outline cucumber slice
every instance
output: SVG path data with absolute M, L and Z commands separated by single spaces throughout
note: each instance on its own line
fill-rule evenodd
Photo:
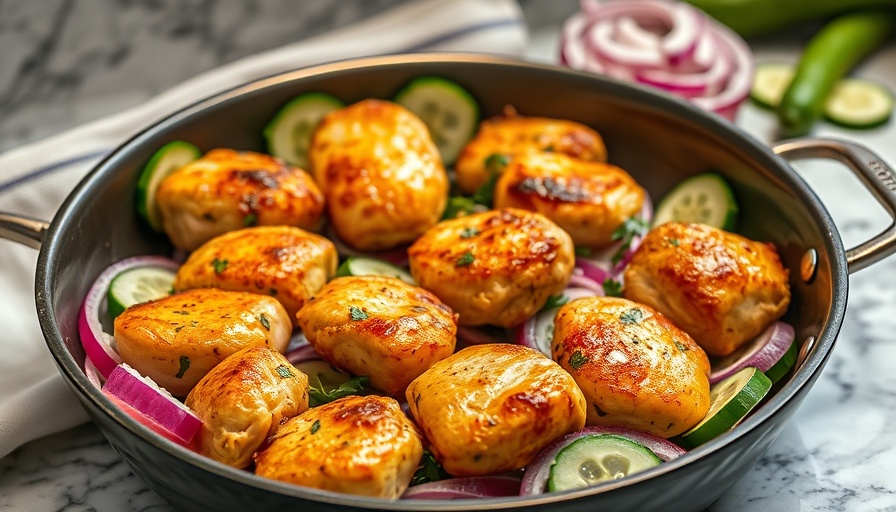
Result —
M 894 101 L 892 93 L 882 85 L 862 79 L 843 79 L 837 83 L 826 101 L 824 108 L 825 115 L 829 121 L 844 127 L 858 129 L 870 128 L 882 125 L 890 119 L 894 106 Z
M 553 492 L 580 488 L 619 479 L 661 464 L 662 460 L 653 452 L 641 444 L 621 436 L 610 434 L 591 434 L 578 438 L 559 451 L 551 468 L 548 483 L 548 490 Z
M 410 285 L 416 285 L 416 282 L 409 272 L 399 267 L 378 259 L 357 256 L 347 258 L 340 266 L 337 270 L 336 277 L 349 276 L 375 276 L 394 277 L 399 279 Z
M 760 106 L 771 109 L 775 109 L 780 103 L 784 93 L 792 80 L 795 72 L 792 65 L 780 63 L 767 63 L 760 65 L 756 68 L 750 94 L 751 99 Z
M 682 443 L 691 448 L 701 445 L 728 431 L 738 424 L 751 410 L 757 406 L 770 390 L 772 383 L 768 377 L 756 368 L 752 367 L 747 367 L 712 386 L 710 393 L 710 408 L 707 414 L 701 422 L 680 437 Z
M 335 390 L 342 384 L 348 381 L 352 376 L 335 368 L 326 361 L 318 359 L 312 359 L 292 364 L 294 367 L 303 373 L 308 376 L 310 385 L 321 388 L 327 392 Z
M 690 177 L 677 185 L 665 196 L 656 209 L 652 225 L 654 227 L 672 221 L 699 223 L 730 231 L 734 229 L 736 225 L 738 206 L 731 188 L 724 178 L 715 173 L 705 173 Z
M 414 79 L 395 95 L 394 101 L 419 116 L 427 126 L 446 166 L 453 164 L 463 147 L 473 137 L 479 117 L 479 106 L 470 93 L 458 84 L 443 78 L 427 76 Z
M 176 272 L 161 268 L 148 266 L 128 269 L 115 276 L 111 282 L 107 293 L 108 313 L 113 319 L 129 307 L 138 304 L 165 297 L 171 293 Z
M 264 129 L 263 134 L 266 140 L 269 154 L 282 159 L 291 165 L 307 170 L 309 165 L 308 154 L 313 133 L 315 129 L 323 117 L 330 112 L 344 107 L 344 103 L 337 98 L 328 94 L 315 92 L 300 95 L 290 101 L 279 110 Z
M 137 199 L 137 212 L 140 217 L 145 220 L 152 229 L 159 232 L 163 230 L 161 214 L 155 200 L 156 191 L 164 178 L 176 170 L 194 161 L 200 157 L 201 153 L 197 147 L 189 143 L 181 141 L 173 141 L 166 144 L 154 153 L 144 168 L 139 178 L 136 191 Z
M 781 358 L 764 373 L 770 380 L 772 384 L 776 383 L 783 377 L 788 374 L 797 361 L 799 352 L 799 344 L 795 339 Z

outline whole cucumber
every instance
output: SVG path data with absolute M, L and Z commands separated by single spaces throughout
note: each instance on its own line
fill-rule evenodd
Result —
M 821 117 L 825 102 L 836 83 L 842 78 L 864 57 L 884 42 L 896 26 L 896 18 L 893 11 L 874 9 L 848 13 L 840 16 L 825 25 L 808 43 L 801 57 L 793 79 L 783 96 L 777 112 L 782 136 L 788 137 L 798 136 L 807 134 L 816 120 Z
M 831 16 L 858 9 L 874 7 L 896 7 L 896 0 L 685 0 L 689 3 L 699 8 L 715 19 L 728 26 L 744 37 L 751 37 L 772 32 L 803 22 L 823 19 Z

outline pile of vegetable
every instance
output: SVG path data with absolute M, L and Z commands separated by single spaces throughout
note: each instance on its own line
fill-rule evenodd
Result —
M 556 440 L 525 469 L 521 480 L 518 474 L 454 478 L 441 469 L 431 454 L 425 453 L 412 485 L 402 498 L 427 499 L 487 498 L 561 491 L 616 480 L 672 460 L 734 428 L 763 401 L 775 382 L 785 377 L 796 364 L 798 347 L 792 326 L 777 321 L 732 356 L 712 361 L 710 409 L 703 421 L 676 438 L 668 439 L 622 427 L 589 427 Z M 203 422 L 183 403 L 121 361 L 107 327 L 112 319 L 131 306 L 169 295 L 179 263 L 172 259 L 154 256 L 138 256 L 113 264 L 99 276 L 87 294 L 79 318 L 79 334 L 87 357 L 85 371 L 92 382 L 129 414 L 173 442 L 191 448 Z M 517 329 L 461 328 L 457 334 L 465 344 L 519 343 L 550 356 L 555 314 L 563 303 L 585 297 L 621 294 L 623 270 L 651 226 L 670 221 L 701 223 L 725 230 L 735 230 L 738 211 L 735 195 L 725 178 L 716 173 L 704 173 L 681 182 L 658 203 L 655 211 L 648 197 L 641 211 L 622 225 L 613 236 L 615 243 L 602 252 L 581 251 L 569 287 Z M 629 4 L 667 22 L 675 20 L 690 31 L 701 25 L 697 36 L 676 32 L 662 41 L 631 22 L 643 18 L 597 16 L 589 22 L 589 31 L 620 30 L 623 37 L 642 38 L 643 47 L 662 44 L 650 52 L 616 47 L 603 57 L 620 58 L 626 56 L 661 57 L 665 63 L 655 68 L 638 67 L 639 79 L 668 81 L 706 89 L 710 83 L 687 80 L 719 73 L 708 69 L 696 71 L 701 63 L 720 58 L 730 64 L 739 63 L 728 34 L 696 16 L 691 8 L 650 11 L 658 2 L 634 1 Z M 440 78 L 427 77 L 412 81 L 394 100 L 420 112 L 438 144 L 446 163 L 452 162 L 474 131 L 480 110 L 470 94 L 458 85 Z M 315 92 L 289 102 L 265 130 L 270 153 L 292 163 L 305 163 L 312 130 L 326 113 L 343 105 L 339 99 Z M 291 364 L 309 377 L 312 408 L 348 395 L 374 393 L 366 376 L 352 376 L 329 365 L 297 330 L 285 354 Z M 165 145 L 149 162 L 138 185 L 138 214 L 151 226 L 158 227 L 153 190 L 169 172 L 199 156 L 198 148 L 179 142 Z M 342 246 L 338 276 L 379 275 L 393 277 L 415 284 L 400 253 L 368 254 Z M 742 69 L 734 65 L 714 87 L 714 96 L 692 96 L 724 112 L 739 100 L 748 63 Z M 487 208 L 487 192 L 477 193 L 474 197 L 460 197 L 480 208 Z M 677 77 L 671 73 L 678 68 L 696 70 Z M 723 54 L 708 58 L 709 49 Z

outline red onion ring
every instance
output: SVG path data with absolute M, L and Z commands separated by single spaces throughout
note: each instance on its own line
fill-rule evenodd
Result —
M 520 479 L 512 477 L 497 475 L 489 476 L 452 478 L 433 482 L 428 482 L 411 487 L 402 495 L 401 499 L 448 500 L 455 499 L 490 498 L 518 496 L 520 488 Z
M 667 440 L 651 434 L 621 427 L 605 426 L 592 426 L 567 435 L 559 439 L 539 453 L 533 462 L 528 465 L 525 471 L 520 488 L 520 496 L 541 494 L 545 493 L 545 487 L 550 474 L 550 470 L 558 452 L 570 443 L 584 436 L 592 434 L 615 434 L 639 443 L 651 450 L 665 463 L 682 455 L 687 451 Z
M 97 278 L 88 291 L 79 313 L 78 322 L 79 337 L 86 354 L 104 378 L 108 378 L 117 365 L 122 362 L 114 347 L 114 340 L 111 335 L 104 332 L 100 318 L 106 315 L 105 303 L 107 290 L 114 277 L 126 270 L 139 267 L 159 267 L 176 272 L 179 267 L 178 263 L 171 259 L 159 256 L 138 256 L 125 259 L 115 263 L 105 269 Z
M 752 79 L 752 57 L 746 43 L 729 29 L 703 15 L 700 11 L 685 3 L 660 0 L 600 1 L 582 0 L 579 11 L 566 20 L 561 31 L 560 62 L 568 67 L 604 74 L 616 78 L 652 86 L 687 99 L 699 107 L 733 120 L 739 106 L 748 95 Z
M 540 351 L 551 359 L 552 353 L 547 333 L 548 330 L 553 330 L 553 323 L 559 307 L 541 311 L 528 319 L 516 329 L 515 337 L 516 343 Z M 599 287 L 599 291 L 589 288 L 569 287 L 562 292 L 571 301 L 581 298 L 604 295 L 603 289 Z
M 301 344 L 294 348 L 288 351 L 284 354 L 288 361 L 293 364 L 296 364 L 304 361 L 311 360 L 323 359 L 321 355 L 315 351 L 314 347 L 307 343 Z
M 768 326 L 762 333 L 755 337 L 733 354 L 719 360 L 713 364 L 713 369 L 709 377 L 710 384 L 714 384 L 732 375 L 745 367 L 755 367 L 763 372 L 767 371 L 785 355 L 795 338 L 795 331 L 791 325 L 779 321 Z

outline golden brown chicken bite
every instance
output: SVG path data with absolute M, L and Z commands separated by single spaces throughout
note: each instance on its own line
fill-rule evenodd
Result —
M 556 316 L 552 352 L 553 359 L 572 375 L 588 402 L 588 424 L 627 427 L 667 438 L 684 432 L 703 419 L 709 408 L 709 362 L 705 353 L 689 336 L 651 308 L 625 299 L 609 297 L 588 297 L 569 302 L 560 308 Z
M 429 441 L 435 457 L 448 473 L 454 476 L 486 475 L 517 469 L 528 465 L 541 450 L 563 435 L 581 429 L 585 422 L 585 399 L 572 377 L 553 361 L 534 349 L 518 345 L 504 344 L 489 344 L 468 347 L 437 363 L 410 384 L 406 393 L 411 413 Z
M 372 276 L 350 276 L 334 279 L 321 289 L 297 314 L 298 322 L 309 343 L 326 359 L 336 366 L 356 375 L 368 376 L 372 386 L 392 395 L 402 394 L 409 383 L 436 362 L 452 354 L 455 348 L 456 323 L 454 313 L 433 294 L 421 288 L 409 285 L 396 278 Z
M 274 432 L 282 421 L 308 410 L 308 377 L 293 367 L 282 354 L 266 346 L 258 346 L 243 349 L 230 356 L 209 371 L 196 385 L 187 396 L 185 404 L 193 410 L 202 421 L 202 427 L 198 435 L 198 446 L 200 453 L 230 466 L 244 468 L 251 464 L 253 454 Z
M 486 324 L 507 327 L 518 325 L 541 309 L 551 295 L 560 294 L 571 277 L 575 258 L 572 240 L 566 232 L 542 215 L 518 209 L 504 209 L 484 212 L 442 222 L 427 232 L 409 248 L 410 271 L 420 286 L 433 292 L 459 315 L 458 324 L 470 326 Z
M 282 305 L 275 299 L 264 295 L 207 288 L 200 288 L 129 307 L 114 320 L 114 338 L 120 357 L 141 374 L 150 378 L 175 396 L 184 397 L 206 373 L 223 360 L 243 348 L 255 346 L 267 346 L 282 353 L 286 348 L 292 331 L 292 324 Z
M 394 103 L 370 99 L 330 113 L 320 123 L 314 133 L 309 154 L 314 176 L 327 198 L 329 218 L 338 236 L 349 245 L 362 250 L 383 250 L 411 242 L 439 221 L 447 201 L 448 179 L 437 149 L 424 123 L 412 112 Z
M 605 145 L 599 134 L 591 128 L 576 122 L 549 118 L 519 116 L 513 108 L 506 108 L 504 114 L 482 122 L 477 133 L 461 152 L 455 166 L 458 185 L 464 192 L 471 194 L 488 181 L 495 169 L 490 167 L 487 163 L 492 155 L 503 155 L 512 161 L 518 155 L 535 152 L 552 152 L 566 155 L 578 160 L 602 162 L 607 158 Z
M 251 292 L 270 295 L 280 301 L 293 321 L 296 313 L 314 293 L 322 287 L 337 271 L 338 255 L 332 242 L 324 237 L 290 226 L 260 226 L 236 230 L 213 238 L 194 251 L 178 271 L 174 283 L 174 289 L 179 292 L 187 289 L 212 287 L 230 290 Z
M 627 172 L 608 163 L 579 160 L 560 153 L 533 153 L 515 155 L 496 183 L 494 194 L 494 208 L 519 208 L 540 213 L 556 223 L 571 236 L 576 246 L 599 248 L 612 244 L 612 233 L 626 220 L 637 214 L 641 210 L 645 195 L 644 191 Z
M 350 396 L 312 409 L 287 421 L 278 428 L 270 443 L 255 455 L 256 475 L 309 487 L 351 494 L 391 499 L 397 499 L 407 488 L 422 455 L 422 444 L 419 432 L 394 399 L 378 396 Z
M 726 357 L 785 313 L 790 302 L 789 275 L 772 244 L 752 241 L 742 236 L 704 225 L 672 222 L 654 228 L 646 235 L 625 271 L 625 297 L 651 306 L 665 315 L 689 334 L 711 355 Z
M 163 228 L 173 245 L 181 249 L 191 251 L 217 235 L 251 225 L 288 225 L 314 231 L 322 224 L 324 209 L 324 197 L 310 176 L 300 169 L 288 166 L 281 160 L 265 154 L 227 149 L 214 149 L 201 158 L 175 171 L 163 179 L 157 190 L 156 199 L 162 218 Z

